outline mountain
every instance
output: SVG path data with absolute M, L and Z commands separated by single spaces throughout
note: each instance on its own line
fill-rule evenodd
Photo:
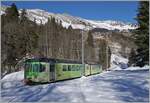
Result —
M 45 55 L 49 57 L 58 58 L 65 58 L 69 59 L 80 60 L 81 54 L 79 51 L 81 47 L 81 30 L 78 29 L 84 29 L 83 34 L 85 50 L 85 60 L 86 60 L 91 63 L 101 61 L 107 61 L 106 58 L 108 59 L 109 57 L 108 53 L 109 49 L 110 49 L 111 53 L 116 55 L 122 57 L 128 58 L 128 54 L 129 55 L 132 48 L 135 48 L 135 45 L 131 37 L 132 33 L 131 31 L 138 27 L 137 26 L 136 24 L 125 23 L 120 21 L 114 21 L 110 20 L 100 21 L 89 20 L 78 17 L 72 16 L 68 14 L 64 13 L 65 14 L 56 14 L 44 11 L 45 10 L 35 9 L 28 9 L 26 10 L 28 18 L 32 21 L 34 21 L 38 24 L 45 24 L 48 20 L 48 18 L 54 17 L 56 21 L 56 23 L 61 23 L 64 28 L 63 28 L 61 32 L 59 30 L 57 31 L 56 27 L 51 24 L 49 24 L 51 28 L 47 29 L 42 28 L 42 26 L 38 33 L 40 37 L 39 41 L 39 45 L 40 44 L 38 49 Z M 2 6 L 1 11 L 1 15 L 5 14 L 6 6 Z M 74 30 L 64 29 L 69 27 L 71 25 Z M 49 40 L 45 39 L 45 37 L 46 39 L 48 34 L 50 36 L 48 37 L 53 37 L 55 38 L 49 38 Z M 103 62 L 102 63 L 102 64 L 106 64 L 108 63 Z M 108 65 L 102 67 L 104 67 L 104 68 L 108 67 Z M 52 48 L 47 46 L 52 45 Z M 21 13 L 21 9 L 20 8 L 19 13 Z M 55 31 L 55 33 L 49 31 Z M 102 58 L 106 59 L 104 60 L 100 59 Z M 86 31 L 86 30 L 90 30 L 91 31 Z M 109 48 L 107 48 L 107 44 L 108 46 Z M 66 50 L 66 48 L 70 48 Z M 42 49 L 45 48 L 44 50 Z
M 53 17 L 58 21 L 56 22 L 61 22 L 63 26 L 63 27 L 67 28 L 71 25 L 73 29 L 78 29 L 91 30 L 96 28 L 100 28 L 110 30 L 127 31 L 132 30 L 136 28 L 137 28 L 137 24 L 125 23 L 121 21 L 114 21 L 110 20 L 100 21 L 84 19 L 79 17 L 72 16 L 68 14 L 64 13 L 65 14 L 57 14 L 45 11 L 46 10 L 36 9 L 28 9 L 26 10 L 27 12 L 28 18 L 33 21 L 35 20 L 37 24 L 42 24 L 40 23 L 44 24 L 49 20 L 47 19 Z M 5 13 L 5 10 L 7 7 L 3 5 L 1 8 L 1 13 L 0 13 L 1 15 Z M 19 11 L 21 14 L 21 9 Z

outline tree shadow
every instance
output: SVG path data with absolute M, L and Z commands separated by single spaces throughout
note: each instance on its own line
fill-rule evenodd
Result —
M 144 85 L 148 85 L 149 82 L 146 80 L 144 80 L 146 77 L 146 76 L 142 75 L 140 75 L 140 73 L 144 73 L 146 74 L 147 72 L 147 76 L 148 78 L 148 70 L 144 70 L 140 71 L 139 70 L 137 71 L 114 71 L 117 72 L 122 75 L 116 75 L 118 78 L 112 78 L 111 79 L 111 75 L 108 76 L 110 76 L 109 78 L 100 76 L 99 78 L 95 78 L 91 79 L 91 83 L 95 83 L 100 81 L 102 82 L 109 83 L 111 84 L 111 88 L 117 92 L 120 92 L 121 94 L 122 95 L 118 94 L 120 95 L 114 95 L 117 96 L 121 100 L 127 102 L 148 102 L 149 100 L 149 88 L 144 87 Z M 123 76 L 125 77 L 126 78 L 119 78 L 119 77 L 119 76 Z M 139 73 L 139 76 L 138 74 L 134 75 L 134 73 Z M 126 95 L 126 93 L 130 94 L 131 95 Z M 124 76 L 128 76 L 129 77 L 127 77 Z M 141 80 L 142 78 L 143 80 Z M 128 74 L 130 75 L 127 75 Z
M 7 88 L 3 88 L 1 92 L 2 99 L 6 99 L 10 97 L 11 98 L 7 100 L 10 102 L 35 102 L 39 101 L 44 102 L 72 102 L 75 98 L 77 102 L 85 102 L 86 98 L 86 95 L 84 94 L 84 85 L 82 88 L 83 90 L 79 90 L 79 89 L 82 84 L 80 85 L 80 80 L 75 80 L 74 82 L 70 81 L 66 82 L 65 81 L 41 85 L 36 85 L 32 86 L 24 85 L 20 83 L 16 83 L 13 87 Z M 129 102 L 148 102 L 149 96 L 149 88 L 144 86 L 148 84 L 148 81 L 144 79 L 148 77 L 148 71 L 144 71 L 146 70 L 142 71 L 116 71 L 106 74 L 105 76 L 101 75 L 96 75 L 90 76 L 85 79 L 83 83 L 87 83 L 87 86 L 90 85 L 95 85 L 90 88 L 95 91 L 102 90 L 102 88 L 108 89 L 107 93 L 108 91 L 109 93 L 109 89 L 113 89 L 114 90 L 118 93 L 119 91 L 119 94 L 116 94 L 114 95 L 122 101 Z M 105 83 L 106 85 L 101 85 L 101 83 Z M 111 85 L 109 86 L 110 85 L 107 86 L 107 83 Z M 65 87 L 65 89 L 61 89 L 64 87 Z M 88 87 L 85 88 L 86 89 L 88 89 Z M 94 93 L 94 91 L 91 92 Z M 87 92 L 85 92 L 85 93 L 89 93 Z M 87 97 L 90 98 L 92 97 Z M 146 74 L 147 72 L 147 76 Z
M 2 91 L 2 99 L 5 98 L 10 97 L 12 98 L 7 101 L 12 102 L 35 102 L 39 101 L 44 102 L 71 102 L 74 96 L 77 96 L 77 99 L 78 97 L 80 101 L 80 97 L 83 95 L 79 92 L 74 92 L 74 90 L 67 92 L 63 92 L 62 90 L 58 90 L 55 88 L 62 88 L 60 87 L 68 85 L 65 83 L 51 83 L 49 84 L 42 85 L 26 86 L 27 85 L 18 86 L 10 88 L 4 89 Z M 72 84 L 75 86 L 77 85 Z M 82 98 L 83 100 L 83 97 Z

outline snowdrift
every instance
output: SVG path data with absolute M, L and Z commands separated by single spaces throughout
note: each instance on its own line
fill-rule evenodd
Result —
M 137 67 L 139 66 L 135 67 L 128 67 L 128 59 L 125 58 L 121 56 L 115 55 L 117 54 L 112 54 L 111 57 L 111 68 L 110 66 L 109 70 L 145 70 L 150 69 L 150 66 L 146 65 L 143 67 Z
M 11 73 L 4 76 L 1 81 L 1 87 L 2 89 L 13 88 L 23 85 L 24 85 L 23 81 L 24 77 L 24 71 L 19 71 L 17 72 Z
M 112 54 L 111 57 L 111 68 L 110 66 L 109 70 L 120 70 L 128 68 L 128 64 L 127 66 L 128 62 L 128 59 L 124 58 L 124 57 L 116 55 L 117 54 Z
M 143 67 L 130 67 L 124 70 L 145 70 L 150 69 L 150 66 L 146 65 Z
M 12 73 L 11 73 L 7 75 L 2 78 L 2 81 L 20 81 L 24 79 L 24 71 L 20 71 Z

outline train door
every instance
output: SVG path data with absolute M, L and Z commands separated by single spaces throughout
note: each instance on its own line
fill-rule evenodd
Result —
M 50 64 L 49 68 L 50 66 L 50 81 L 55 81 L 55 65 L 54 64 Z
M 49 68 L 48 64 L 44 62 L 38 62 L 36 69 L 37 69 L 37 74 L 38 74 L 36 78 L 36 81 L 39 82 L 44 82 L 42 83 L 47 82 L 49 81 L 49 76 L 48 72 Z
M 81 64 L 80 68 L 81 70 L 81 75 L 84 76 L 85 74 L 85 64 Z

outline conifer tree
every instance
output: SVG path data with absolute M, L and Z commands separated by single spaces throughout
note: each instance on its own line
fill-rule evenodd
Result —
M 2 62 L 5 69 L 6 66 L 10 66 L 9 72 L 10 72 L 14 71 L 16 64 L 19 61 L 17 60 L 21 60 L 23 56 L 25 56 L 26 53 L 30 53 L 34 51 L 37 47 L 38 36 L 37 29 L 34 22 L 30 21 L 27 17 L 26 15 L 26 11 L 24 10 L 23 10 L 19 19 L 18 15 L 19 16 L 16 5 L 14 4 L 12 4 L 12 6 L 8 8 L 7 9 L 6 15 L 2 15 L 2 21 L 3 21 L 1 34 L 2 36 L 2 51 L 3 55 L 2 60 L 3 60 Z M 22 22 L 19 22 L 20 21 Z M 11 68 L 12 67 L 14 68 Z
M 139 26 L 135 31 L 133 36 L 135 40 L 136 45 L 138 46 L 137 49 L 137 53 L 136 57 L 131 57 L 136 59 L 133 59 L 137 61 L 135 61 L 137 66 L 144 66 L 144 65 L 149 63 L 149 1 L 140 1 L 139 4 L 138 12 L 137 17 L 137 21 Z
M 108 61 L 107 59 L 108 63 L 108 67 L 112 66 L 110 65 L 111 63 L 111 50 L 109 46 L 108 45 L 107 43 L 108 49 L 108 59 L 107 57 Z
M 107 50 L 107 43 L 105 39 L 101 39 L 99 42 L 99 58 L 100 64 L 101 64 L 103 69 L 107 69 L 107 60 L 108 62 L 107 57 L 107 53 L 108 55 L 106 48 Z
M 93 47 L 94 46 L 93 42 L 94 44 L 93 36 L 91 30 L 90 32 L 89 30 L 88 35 L 87 41 L 89 46 Z
M 20 16 L 20 21 L 21 23 L 27 21 L 28 20 L 26 10 L 24 9 L 22 9 Z
M 6 22 L 14 22 L 15 21 L 16 22 L 19 18 L 19 13 L 17 8 L 14 2 L 11 6 L 12 7 L 8 7 L 6 10 L 6 17 L 8 21 Z
M 132 47 L 131 52 L 129 56 L 129 64 L 128 62 L 129 66 L 131 66 L 135 65 L 136 60 L 135 56 L 136 58 L 136 52 Z

